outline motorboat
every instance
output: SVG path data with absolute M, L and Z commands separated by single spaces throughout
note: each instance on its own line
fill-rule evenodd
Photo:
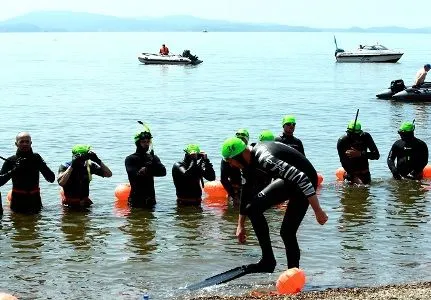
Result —
M 138 60 L 142 63 L 148 65 L 148 64 L 177 65 L 198 65 L 204 61 L 198 59 L 198 56 L 190 54 L 190 50 L 184 50 L 182 55 L 165 55 L 149 53 L 143 53 L 138 56 Z
M 388 88 L 382 91 L 376 95 L 377 98 L 384 99 L 388 99 L 400 101 L 418 101 L 418 102 L 422 101 L 424 102 L 431 101 L 431 82 L 425 82 L 418 87 L 410 86 L 406 87 L 402 79 L 396 79 L 398 80 L 393 80 Z
M 395 63 L 401 58 L 404 53 L 396 50 L 391 50 L 380 44 L 370 45 L 360 45 L 358 49 L 350 51 L 346 51 L 340 48 L 338 48 L 336 40 L 334 35 L 335 46 L 336 44 L 335 57 L 337 62 L 367 63 Z

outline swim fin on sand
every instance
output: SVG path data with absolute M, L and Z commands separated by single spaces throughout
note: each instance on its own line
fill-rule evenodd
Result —
M 186 288 L 189 290 L 196 290 L 207 287 L 224 283 L 238 278 L 251 273 L 255 273 L 256 271 L 252 268 L 249 267 L 249 265 L 243 265 L 213 276 L 206 279 L 200 282 L 193 284 L 187 286 Z

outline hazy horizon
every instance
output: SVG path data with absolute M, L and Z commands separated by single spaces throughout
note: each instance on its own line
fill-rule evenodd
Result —
M 427 17 L 423 15 L 423 8 L 427 7 L 427 3 L 423 0 L 417 0 L 406 14 L 406 6 L 394 5 L 393 1 L 385 0 L 378 1 L 364 0 L 343 5 L 338 2 L 329 0 L 312 0 L 294 3 L 288 3 L 282 0 L 267 0 L 264 4 L 257 0 L 238 0 L 234 2 L 229 0 L 220 0 L 216 2 L 206 3 L 196 0 L 185 0 L 181 2 L 170 0 L 148 3 L 136 0 L 127 0 L 120 2 L 112 0 L 94 0 L 90 1 L 76 0 L 72 3 L 64 0 L 17 0 L 4 3 L 0 12 L 0 21 L 4 21 L 21 15 L 36 11 L 65 11 L 94 13 L 112 16 L 137 18 L 146 17 L 161 17 L 175 15 L 188 15 L 200 18 L 238 22 L 253 23 L 269 23 L 293 26 L 302 26 L 320 28 L 339 28 L 360 27 L 364 28 L 393 26 L 409 28 L 415 28 L 430 27 Z

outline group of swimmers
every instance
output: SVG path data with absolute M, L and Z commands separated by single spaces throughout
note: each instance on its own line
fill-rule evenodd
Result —
M 299 267 L 300 252 L 296 233 L 310 205 L 313 209 L 317 222 L 323 226 L 329 218 L 320 206 L 316 193 L 318 178 L 316 170 L 307 158 L 301 140 L 294 136 L 296 119 L 292 114 L 282 117 L 282 134 L 276 138 L 272 132 L 266 130 L 261 133 L 258 142 L 249 144 L 249 132 L 245 129 L 239 130 L 222 144 L 221 181 L 232 200 L 240 203 L 239 207 L 240 211 L 236 233 L 239 243 L 246 242 L 245 220 L 249 217 L 262 251 L 262 258 L 258 263 L 247 266 L 250 272 L 273 272 L 276 264 L 270 240 L 268 225 L 263 212 L 272 206 L 289 200 L 280 233 L 285 244 L 288 268 Z M 16 136 L 17 153 L 5 160 L 0 172 L 0 187 L 12 178 L 12 192 L 9 206 L 13 212 L 28 213 L 38 213 L 42 207 L 39 185 L 39 172 L 49 182 L 55 182 L 55 175 L 49 168 L 40 155 L 32 151 L 30 133 L 22 132 Z M 128 204 L 132 207 L 154 207 L 156 200 L 154 185 L 154 177 L 166 176 L 166 169 L 152 148 L 152 135 L 147 125 L 140 122 L 143 126 L 134 136 L 136 151 L 125 158 L 125 166 L 131 188 Z M 93 203 L 89 198 L 89 184 L 94 174 L 103 177 L 112 177 L 112 172 L 89 146 L 79 144 L 72 147 L 72 160 L 61 165 L 58 172 L 57 181 L 63 190 L 63 205 L 73 208 L 87 208 Z M 172 175 L 179 205 L 200 205 L 204 180 L 212 181 L 216 178 L 214 168 L 207 155 L 197 144 L 190 144 L 185 147 L 183 160 L 175 163 L 172 168 Z M 368 163 L 368 159 L 379 159 L 380 154 L 370 134 L 362 130 L 360 122 L 356 119 L 348 124 L 346 132 L 338 141 L 337 148 L 341 163 L 345 171 L 344 178 L 351 183 L 368 184 L 371 179 Z M 403 122 L 398 131 L 401 138 L 394 143 L 388 155 L 387 163 L 395 179 L 421 179 L 423 169 L 429 160 L 427 144 L 414 136 L 415 122 Z

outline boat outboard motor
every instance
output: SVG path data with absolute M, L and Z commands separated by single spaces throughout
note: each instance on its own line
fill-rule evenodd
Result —
M 182 54 L 183 57 L 186 57 L 190 59 L 192 63 L 192 64 L 196 64 L 200 62 L 201 62 L 198 58 L 198 56 L 194 55 L 191 54 L 190 50 L 184 50 Z
M 397 79 L 399 80 L 395 80 L 391 81 L 390 88 L 393 94 L 395 94 L 406 89 L 406 87 L 403 80 L 401 79 Z

